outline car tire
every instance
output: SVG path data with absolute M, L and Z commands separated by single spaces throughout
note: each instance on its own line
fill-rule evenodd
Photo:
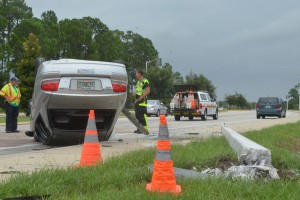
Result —
M 189 120 L 192 121 L 194 117 L 195 116 L 188 116 Z
M 44 145 L 48 145 L 51 144 L 52 135 L 50 134 L 45 125 L 42 119 L 41 118 L 40 116 L 36 121 L 35 124 L 35 139 L 39 141 L 40 143 L 41 141 Z
M 175 115 L 175 117 L 174 115 L 175 121 L 180 121 L 180 116 L 179 115 Z
M 256 115 L 256 118 L 259 119 L 260 119 L 260 115 Z
M 156 117 L 159 117 L 160 115 L 160 110 L 157 110 Z
M 218 110 L 215 111 L 217 112 L 213 115 L 213 119 L 216 120 L 218 119 Z
M 205 110 L 203 115 L 201 115 L 201 118 L 204 122 L 207 118 L 207 111 Z
M 262 116 L 262 119 L 265 119 L 265 116 Z

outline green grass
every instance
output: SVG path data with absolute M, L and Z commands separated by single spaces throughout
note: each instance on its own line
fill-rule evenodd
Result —
M 87 200 L 110 199 L 151 199 L 155 200 L 160 199 L 203 199 L 207 200 L 212 199 L 246 199 L 244 200 L 263 199 L 298 200 L 300 196 L 300 178 L 298 177 L 292 179 L 285 177 L 278 180 L 264 181 L 266 180 L 236 180 L 221 178 L 212 178 L 205 180 L 195 180 L 177 178 L 177 184 L 181 185 L 182 189 L 182 193 L 176 196 L 165 193 L 154 193 L 146 191 L 146 184 L 150 182 L 152 178 L 152 174 L 147 168 L 148 164 L 153 164 L 155 153 L 155 148 L 143 150 L 131 152 L 121 156 L 117 156 L 107 160 L 104 164 L 89 168 L 69 169 L 51 169 L 35 172 L 31 175 L 23 173 L 16 176 L 6 182 L 0 184 L 0 198 L 35 195 L 50 195 L 49 199 L 82 199 Z M 280 171 L 285 171 L 289 169 L 294 169 L 300 171 L 300 122 L 286 125 L 280 125 L 265 129 L 261 131 L 253 131 L 245 133 L 245 136 L 272 150 L 272 164 Z M 206 140 L 194 142 L 183 146 L 172 144 L 172 154 L 174 166 L 189 169 L 195 167 L 200 170 L 208 167 L 212 168 L 216 167 L 221 159 L 236 159 L 236 155 L 232 151 L 224 137 L 212 137 Z
M 26 116 L 19 116 L 18 118 L 18 122 L 30 122 L 30 118 Z M 1 116 L 0 119 L 0 123 L 5 123 L 6 119 L 5 121 L 5 116 Z

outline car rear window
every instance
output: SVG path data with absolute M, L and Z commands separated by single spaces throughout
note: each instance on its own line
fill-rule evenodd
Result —
M 155 101 L 153 100 L 149 100 L 148 99 L 147 104 L 152 105 L 154 105 Z
M 278 103 L 278 98 L 274 97 L 263 97 L 265 98 L 260 98 L 258 102 L 261 103 Z

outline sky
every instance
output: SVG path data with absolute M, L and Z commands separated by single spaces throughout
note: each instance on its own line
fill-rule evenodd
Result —
M 211 81 L 216 88 L 217 100 L 224 100 L 226 95 L 231 95 L 237 92 L 245 96 L 248 101 L 256 102 L 260 96 L 278 96 L 285 100 L 289 90 L 300 82 L 300 0 L 183 0 L 62 0 L 25 0 L 26 5 L 31 7 L 35 17 L 40 18 L 43 12 L 51 10 L 55 12 L 59 20 L 67 19 L 80 18 L 87 16 L 100 19 L 110 30 L 132 31 L 150 39 L 162 59 L 163 63 L 171 63 L 174 72 L 180 72 L 183 77 L 190 73 L 202 74 Z

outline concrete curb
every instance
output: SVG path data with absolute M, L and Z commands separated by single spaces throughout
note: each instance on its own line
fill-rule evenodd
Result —
M 236 132 L 225 125 L 223 125 L 221 129 L 222 134 L 224 135 L 232 148 L 238 155 L 238 159 L 240 163 L 246 164 L 249 165 L 257 165 L 272 166 L 271 161 L 271 151 L 268 149 L 252 141 Z

